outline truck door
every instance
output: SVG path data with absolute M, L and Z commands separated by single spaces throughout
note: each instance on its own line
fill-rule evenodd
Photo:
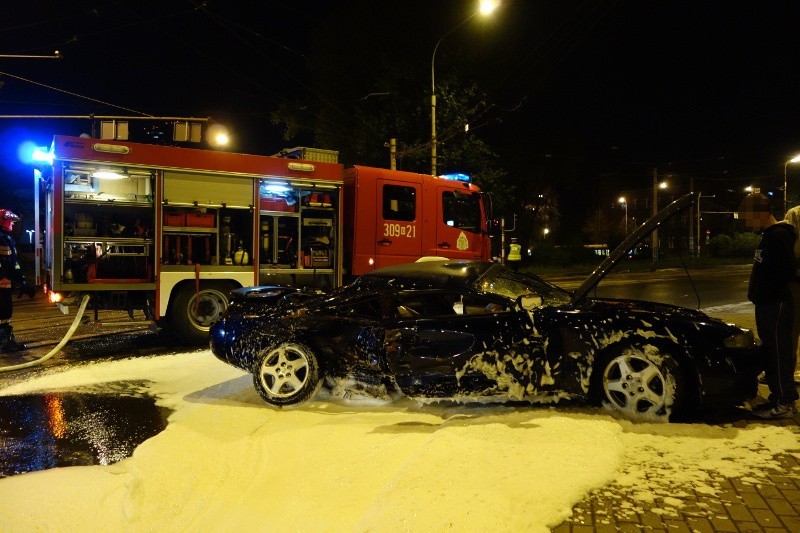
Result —
M 482 252 L 482 222 L 479 193 L 446 187 L 439 187 L 437 193 L 437 214 L 434 223 L 436 229 L 435 254 L 452 259 L 480 259 Z
M 377 229 L 376 262 L 375 266 L 379 267 L 413 261 L 421 256 L 421 184 L 381 179 L 377 179 Z

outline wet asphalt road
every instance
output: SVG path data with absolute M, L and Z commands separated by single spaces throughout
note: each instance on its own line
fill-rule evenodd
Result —
M 0 397 L 0 478 L 27 472 L 65 466 L 112 464 L 131 455 L 140 443 L 165 429 L 170 411 L 156 405 L 155 399 L 143 393 L 139 383 L 119 382 L 75 391 Z M 71 340 L 50 359 L 34 367 L 0 373 L 0 387 L 22 381 L 54 369 L 130 357 L 147 357 L 198 350 L 206 347 L 186 346 L 167 332 L 157 330 L 146 323 L 140 312 L 133 317 L 142 322 L 137 325 L 114 325 L 99 327 L 88 322 L 78 326 Z M 28 351 L 15 354 L 0 354 L 0 368 L 39 359 L 53 350 L 67 332 L 75 317 L 77 306 L 66 316 L 45 301 L 39 293 L 34 300 L 16 300 L 13 323 L 16 339 L 29 345 Z M 100 312 L 99 319 L 106 321 L 131 321 L 127 312 Z M 95 315 L 87 310 L 85 315 L 91 320 Z
M 140 384 L 119 382 L 110 391 L 108 383 L 102 389 L 0 397 L 0 477 L 61 466 L 110 464 L 131 455 L 138 444 L 155 435 L 166 427 L 169 411 L 155 405 L 155 399 L 141 392 Z M 680 270 L 639 273 L 619 272 L 611 275 L 597 290 L 596 296 L 652 300 L 706 310 L 710 314 L 745 327 L 753 328 L 752 307 L 745 303 L 750 266 L 694 271 L 691 282 Z M 127 357 L 147 357 L 203 349 L 182 344 L 167 332 L 155 330 L 135 314 L 142 324 L 99 327 L 83 323 L 62 351 L 41 365 L 26 369 L 0 373 L 0 387 L 25 380 L 56 367 L 66 367 Z M 17 339 L 28 344 L 31 349 L 21 354 L 0 354 L 0 367 L 40 358 L 55 347 L 70 327 L 77 307 L 66 317 L 38 295 L 34 300 L 16 300 L 13 323 Z M 549 280 L 569 290 L 576 288 L 586 276 L 547 276 Z M 126 312 L 103 312 L 99 318 L 105 321 L 130 321 Z M 701 297 L 699 306 L 695 288 Z

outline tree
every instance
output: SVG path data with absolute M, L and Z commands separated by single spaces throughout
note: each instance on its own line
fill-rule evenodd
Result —
M 374 91 L 360 98 L 337 98 L 338 105 L 321 105 L 285 103 L 273 114 L 273 122 L 282 126 L 286 140 L 295 140 L 305 135 L 319 147 L 339 150 L 342 163 L 388 167 L 389 153 L 385 143 L 391 138 L 397 139 L 397 164 L 399 169 L 428 173 L 430 166 L 430 107 L 417 98 L 402 98 L 411 93 L 411 85 L 417 90 L 421 82 L 412 80 L 407 70 L 395 65 L 393 69 L 382 73 Z M 461 172 L 471 175 L 477 184 L 492 195 L 496 214 L 508 210 L 515 191 L 499 163 L 499 158 L 479 136 L 480 127 L 490 120 L 489 106 L 475 83 L 463 85 L 452 74 L 438 87 L 437 112 L 438 161 L 440 173 Z
M 607 212 L 601 208 L 597 208 L 587 219 L 583 227 L 583 230 L 589 242 L 595 244 L 608 244 L 614 236 L 617 224 L 609 217 Z
M 397 139 L 397 168 L 422 173 L 430 173 L 430 65 L 419 61 L 415 51 L 403 49 L 405 53 L 387 54 L 385 48 L 377 43 L 386 42 L 388 46 L 397 46 L 390 34 L 400 30 L 390 25 L 379 25 L 361 10 L 339 16 L 315 34 L 317 39 L 307 59 L 311 77 L 307 93 L 284 103 L 272 115 L 273 123 L 280 125 L 287 140 L 339 151 L 341 163 L 388 167 L 390 158 L 388 140 Z M 482 128 L 494 118 L 495 108 L 475 83 L 461 81 L 451 64 L 451 70 L 437 69 L 437 153 L 440 173 L 461 172 L 471 175 L 478 186 L 492 195 L 493 215 L 499 216 L 508 211 L 515 192 L 499 162 L 499 157 L 481 137 Z M 428 45 L 421 40 L 415 40 L 424 57 L 429 55 Z M 403 43 L 409 35 L 403 33 Z

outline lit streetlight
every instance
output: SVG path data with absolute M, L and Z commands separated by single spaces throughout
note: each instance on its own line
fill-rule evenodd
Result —
M 478 9 L 473 13 L 442 36 L 437 42 L 433 51 L 431 63 L 431 175 L 437 175 L 437 147 L 436 124 L 436 100 L 435 77 L 435 61 L 436 53 L 442 41 L 448 36 L 478 14 L 485 16 L 490 15 L 499 5 L 499 0 L 480 0 Z
M 627 237 L 628 231 L 628 205 L 625 197 L 621 196 L 620 198 L 619 196 L 618 202 L 624 206 L 625 210 L 624 225 L 625 223 L 625 234 Z
M 784 208 L 784 214 L 787 210 L 787 168 L 790 163 L 796 163 L 800 162 L 800 153 L 792 158 L 786 161 L 784 167 L 784 196 L 783 200 Z

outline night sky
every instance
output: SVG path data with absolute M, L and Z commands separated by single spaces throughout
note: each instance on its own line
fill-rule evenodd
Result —
M 503 167 L 519 180 L 553 181 L 565 219 L 579 221 L 600 202 L 613 202 L 618 191 L 649 187 L 653 167 L 680 180 L 692 176 L 703 190 L 737 191 L 750 182 L 782 195 L 784 162 L 800 150 L 800 4 L 792 1 L 761 1 L 507 0 L 490 20 L 473 19 L 446 37 L 437 53 L 436 70 L 457 69 L 462 78 L 475 81 L 491 101 L 493 112 L 478 132 L 502 158 Z M 0 58 L 0 114 L 200 116 L 224 123 L 235 133 L 235 151 L 269 154 L 302 141 L 285 141 L 269 116 L 280 103 L 314 99 L 308 69 L 335 69 L 341 73 L 360 72 L 352 97 L 358 99 L 374 91 L 374 83 L 359 64 L 358 47 L 376 49 L 417 67 L 423 80 L 418 94 L 395 95 L 429 105 L 431 53 L 437 40 L 469 15 L 475 4 L 469 0 L 364 0 L 319 2 L 300 0 L 254 2 L 177 0 L 8 1 L 0 25 L 0 54 L 63 54 L 62 60 Z M 54 134 L 78 134 L 89 131 L 89 121 L 0 120 L 0 179 L 7 190 L 29 189 L 30 173 L 14 162 L 16 145 L 27 137 L 47 146 Z M 326 46 L 355 49 L 340 65 L 315 63 L 313 41 L 326 37 Z M 789 194 L 800 192 L 800 167 L 789 167 Z

